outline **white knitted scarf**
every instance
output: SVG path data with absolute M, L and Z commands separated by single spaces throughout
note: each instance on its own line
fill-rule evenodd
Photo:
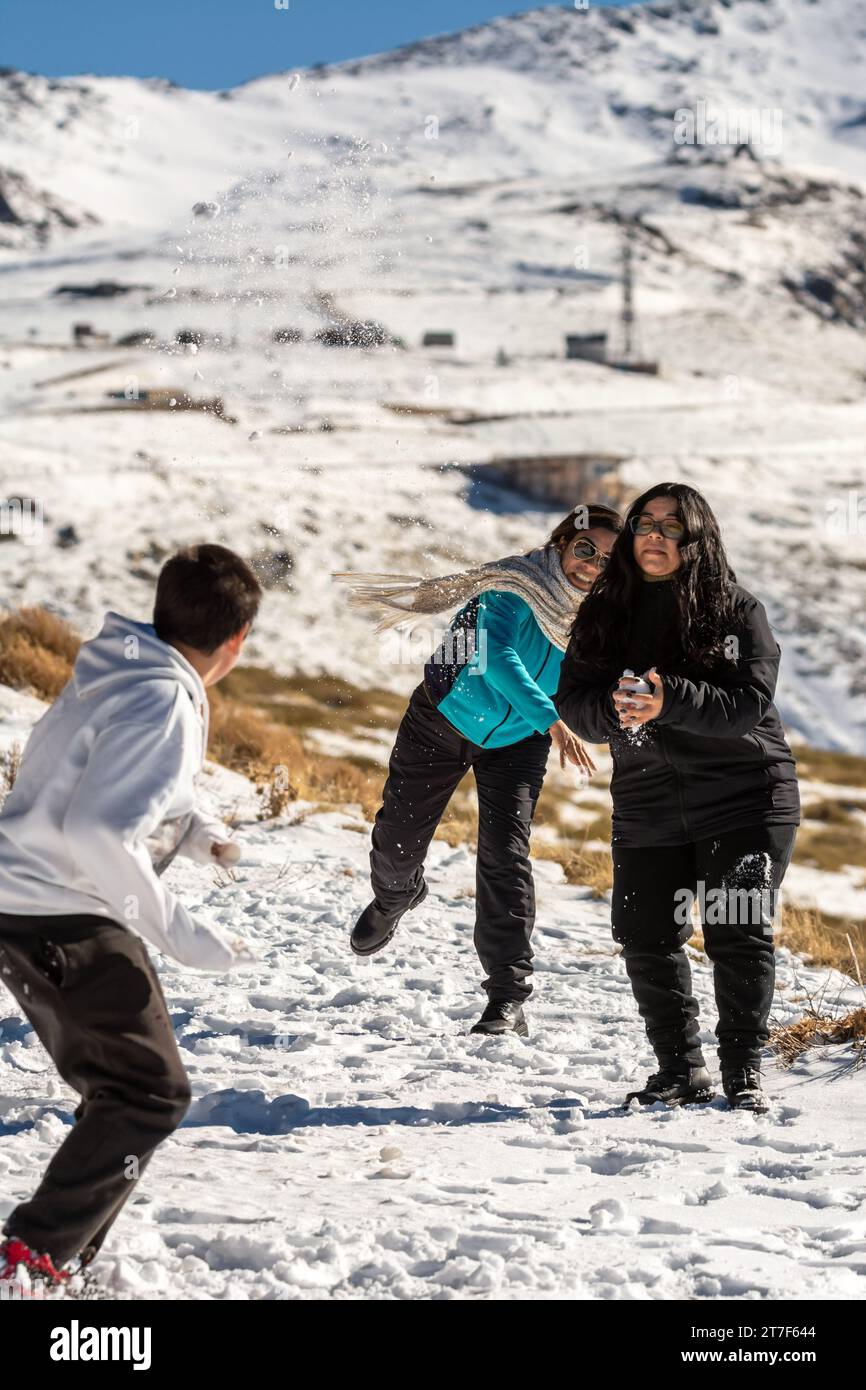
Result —
M 584 595 L 570 583 L 563 572 L 559 549 L 550 544 L 521 555 L 514 555 L 478 565 L 460 573 L 432 578 L 423 578 L 391 574 L 336 572 L 331 576 L 349 587 L 348 605 L 375 612 L 378 620 L 375 630 L 380 632 L 425 615 L 447 612 L 460 607 L 482 592 L 496 590 L 516 594 L 527 602 L 546 638 L 561 651 L 566 649 L 576 612 Z

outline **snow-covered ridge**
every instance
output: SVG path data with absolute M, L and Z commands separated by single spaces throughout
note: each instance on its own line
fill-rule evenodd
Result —
M 550 167 L 550 143 L 563 138 L 558 122 L 568 111 L 573 160 L 582 165 L 579 146 L 595 131 L 603 134 L 616 164 L 616 145 L 627 138 L 633 150 L 657 153 L 670 145 L 670 125 L 675 111 L 703 99 L 722 112 L 779 108 L 784 114 L 786 159 L 827 164 L 829 148 L 836 146 L 836 158 L 863 177 L 866 123 L 862 78 L 866 57 L 866 19 L 859 0 L 657 0 L 627 8 L 553 6 L 534 9 L 402 46 L 388 53 L 317 67 L 304 77 L 335 92 L 350 78 L 352 90 L 388 95 L 396 118 L 401 105 L 413 105 L 412 83 L 431 112 L 445 113 L 456 96 L 464 108 L 474 86 L 495 126 L 497 107 L 510 105 L 517 85 L 484 88 L 494 72 L 522 78 L 534 100 L 537 138 L 532 172 L 540 174 Z M 171 163 L 185 160 L 188 134 L 198 134 L 203 167 L 209 163 L 209 143 L 239 152 L 255 167 L 257 140 L 268 134 L 257 118 L 265 105 L 272 115 L 271 141 L 280 122 L 292 124 L 294 103 L 288 74 L 259 78 L 225 92 L 190 92 L 167 81 L 93 77 L 52 79 L 3 68 L 0 79 L 0 168 L 9 149 L 28 141 L 38 166 L 42 148 L 73 153 L 81 131 L 107 155 L 131 143 L 139 155 L 174 126 Z M 120 159 L 113 170 L 122 184 L 125 174 Z M 473 70 L 468 88 L 460 73 Z M 484 126 L 470 130 L 484 139 Z
M 383 54 L 316 67 L 321 76 L 339 72 L 359 73 L 397 67 L 489 65 L 568 79 L 616 68 L 623 74 L 639 52 L 670 74 L 709 73 L 737 47 L 751 77 L 763 66 L 754 56 L 750 65 L 745 51 L 747 44 L 758 51 L 783 50 L 820 34 L 825 52 L 828 38 L 835 57 L 853 69 L 857 59 L 857 41 L 866 42 L 862 11 L 850 0 L 684 0 L 653 0 L 621 8 L 593 4 L 538 7 L 406 44 Z

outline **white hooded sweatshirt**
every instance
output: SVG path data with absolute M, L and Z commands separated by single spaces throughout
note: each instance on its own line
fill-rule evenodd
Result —
M 158 876 L 177 852 L 202 863 L 212 863 L 211 842 L 229 843 L 224 827 L 194 810 L 194 786 L 207 745 L 208 707 L 202 679 L 181 653 L 158 638 L 153 627 L 109 611 L 99 636 L 81 645 L 69 683 L 31 732 L 14 786 L 0 813 L 0 913 L 34 917 L 92 913 L 126 926 L 178 962 L 207 970 L 224 971 L 232 965 L 236 953 L 218 931 L 194 920 Z

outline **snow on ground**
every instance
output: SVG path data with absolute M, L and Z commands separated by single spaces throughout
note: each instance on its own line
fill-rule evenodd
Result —
M 784 883 L 784 900 L 804 908 L 809 907 L 834 916 L 860 921 L 866 920 L 866 874 L 861 866 L 849 865 L 844 872 L 823 871 L 799 864 L 792 864 L 787 871 Z
M 367 899 L 367 836 L 349 828 L 351 813 L 312 814 L 298 823 L 256 824 L 248 785 L 215 767 L 205 781 L 206 801 L 250 816 L 237 832 L 246 849 L 234 882 L 175 860 L 168 880 L 195 912 L 246 934 L 259 952 L 260 962 L 226 977 L 207 976 L 160 961 L 161 977 L 195 1099 L 183 1128 L 160 1149 L 96 1267 L 109 1294 L 127 1298 L 188 1299 L 859 1299 L 866 1293 L 866 1099 L 847 1047 L 814 1052 L 787 1072 L 767 1062 L 770 1115 L 731 1114 L 720 1101 L 699 1110 L 622 1111 L 620 1097 L 653 1067 L 622 963 L 611 942 L 608 904 L 563 881 L 558 865 L 537 862 L 536 991 L 528 1010 L 531 1038 L 490 1040 L 467 1035 L 484 1002 L 472 941 L 474 862 L 469 850 L 434 841 L 429 860 L 430 896 L 380 957 L 358 962 L 348 950 L 347 931 Z M 36 1176 L 68 1129 L 74 1102 L 9 995 L 0 1004 L 0 1217 L 32 1189 Z M 855 1006 L 860 992 L 780 951 L 775 1022 L 796 1019 L 805 990 Z M 714 1015 L 710 969 L 697 954 L 692 963 L 711 1068 Z M 2 700 L 3 738 L 20 737 L 38 709 L 8 690 Z

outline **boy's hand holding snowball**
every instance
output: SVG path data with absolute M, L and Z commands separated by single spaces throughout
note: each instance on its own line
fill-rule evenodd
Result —
M 253 948 L 248 939 L 236 933 L 230 933 L 212 926 L 208 929 L 216 936 L 230 954 L 227 958 L 225 965 L 215 964 L 212 968 L 217 970 L 258 963 L 262 958 Z M 220 840 L 212 839 L 210 846 L 210 854 L 214 862 L 222 867 L 233 866 L 240 862 L 242 855 L 241 846 L 234 840 Z
M 234 866 L 241 860 L 241 847 L 234 841 L 211 840 L 210 852 L 213 859 L 222 866 Z

